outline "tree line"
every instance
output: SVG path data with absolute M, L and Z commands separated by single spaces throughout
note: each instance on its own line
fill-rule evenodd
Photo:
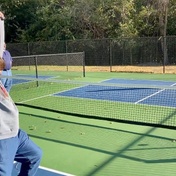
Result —
M 5 24 L 6 42 L 27 42 L 44 41 L 67 40 L 90 39 L 117 38 L 120 37 L 155 37 L 157 36 L 162 37 L 168 35 L 176 35 L 176 0 L 102 0 L 12 0 L 1 0 L 0 10 L 3 11 L 6 17 Z

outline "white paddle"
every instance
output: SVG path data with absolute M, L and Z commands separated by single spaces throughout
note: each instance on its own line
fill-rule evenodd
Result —
M 4 46 L 4 39 L 5 41 L 4 32 L 5 34 L 4 30 L 5 32 L 4 27 L 4 19 L 2 18 L 0 18 L 0 58 L 2 58 Z

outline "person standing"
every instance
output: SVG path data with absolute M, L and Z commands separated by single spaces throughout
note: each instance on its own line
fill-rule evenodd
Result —
M 4 86 L 9 93 L 12 86 L 12 73 L 11 69 L 12 65 L 12 61 L 13 61 L 10 53 L 7 49 L 6 51 L 6 43 L 4 43 L 3 57 L 2 55 L 2 57 L 5 62 L 5 67 L 1 74 L 2 76 L 1 81 Z
M 21 163 L 21 167 L 18 176 L 35 176 L 38 168 L 39 167 L 42 156 L 42 151 L 29 137 L 26 132 L 20 129 L 19 126 L 19 112 L 17 107 L 11 98 L 9 94 L 3 85 L 0 80 L 0 176 L 11 176 L 14 164 L 14 161 Z M 2 45 L 3 37 L 3 29 L 4 31 L 3 25 L 4 27 L 3 23 L 4 16 L 2 12 L 0 12 L 0 74 L 2 73 L 1 71 L 5 69 L 5 62 L 2 58 L 3 53 L 3 43 Z

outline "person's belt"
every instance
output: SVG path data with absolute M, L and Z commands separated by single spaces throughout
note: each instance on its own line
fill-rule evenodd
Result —
M 3 69 L 3 71 L 7 71 L 11 69 Z

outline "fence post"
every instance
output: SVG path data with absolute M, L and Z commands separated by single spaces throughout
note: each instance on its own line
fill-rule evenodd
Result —
M 112 57 L 112 44 L 113 40 L 110 39 L 109 53 L 109 57 L 110 61 L 109 59 L 110 65 L 110 72 L 112 72 L 112 66 L 113 62 Z
M 37 86 L 38 87 L 39 86 L 38 79 L 38 73 L 37 60 L 37 56 L 34 56 L 35 64 L 36 76 L 37 82 L 36 80 Z
M 85 77 L 85 51 L 83 51 L 83 77 Z

